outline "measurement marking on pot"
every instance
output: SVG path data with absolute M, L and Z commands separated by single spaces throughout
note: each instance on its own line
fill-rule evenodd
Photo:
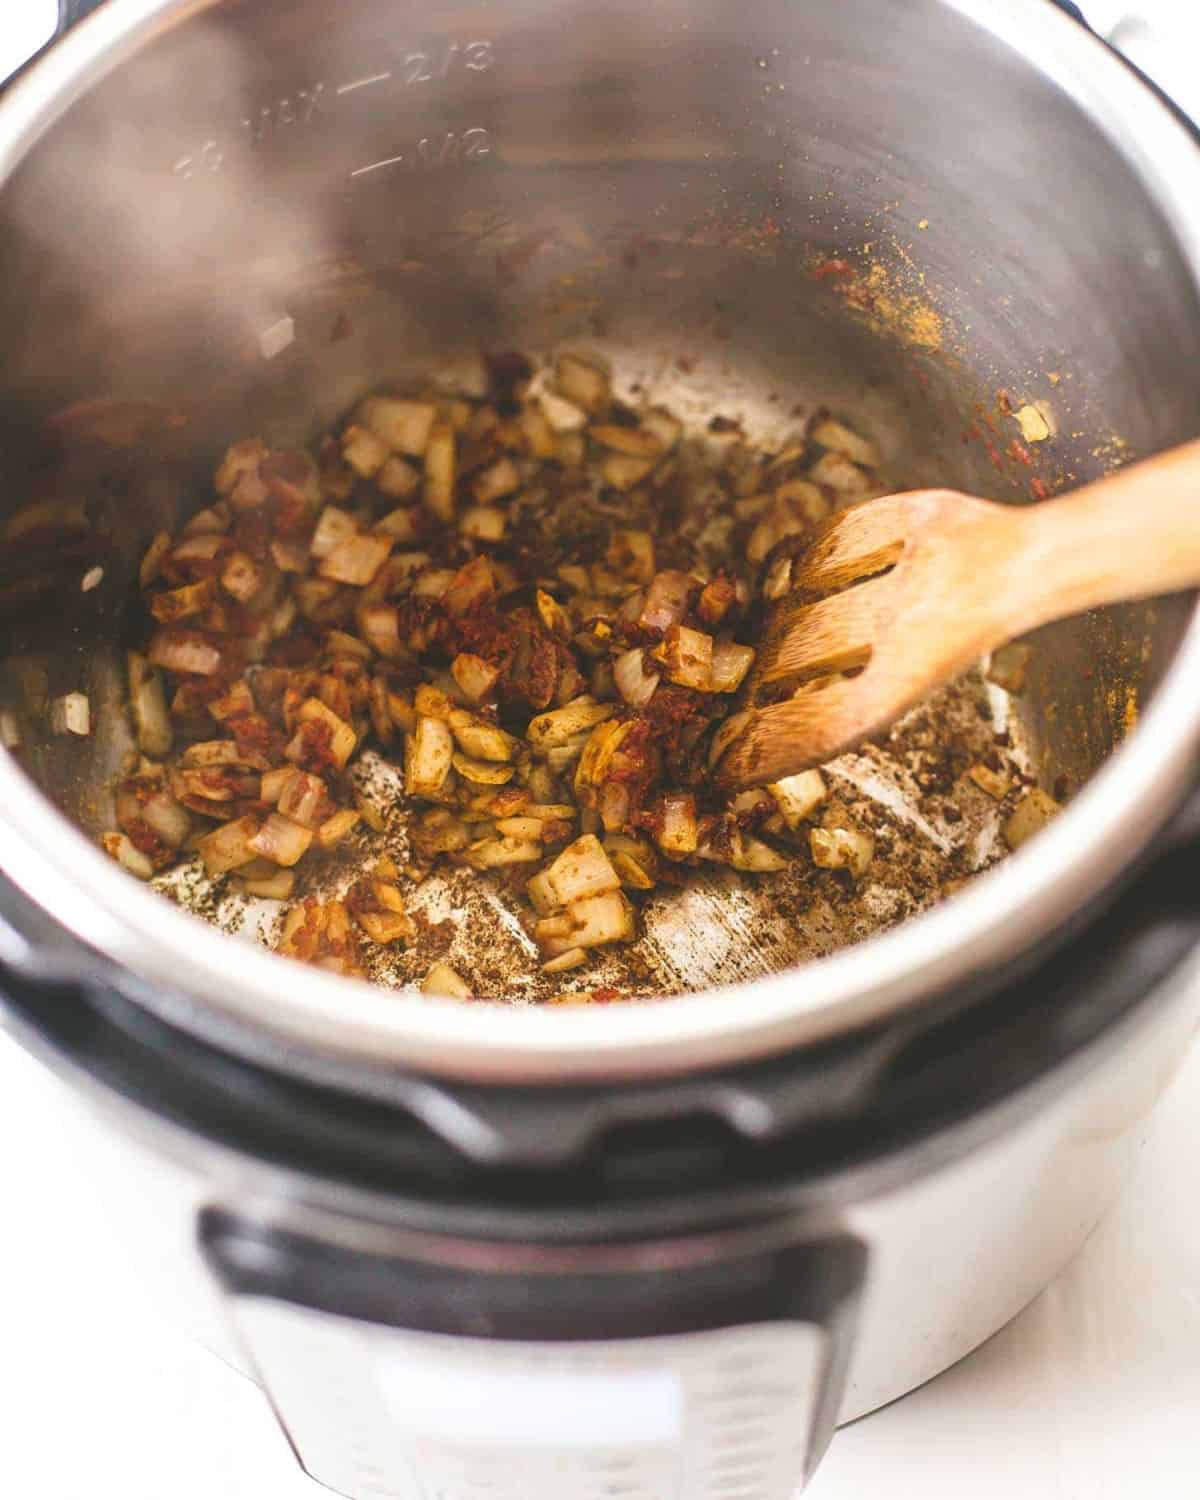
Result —
M 326 86 L 322 81 L 309 87 L 298 89 L 293 95 L 283 96 L 260 108 L 249 116 L 244 116 L 239 123 L 241 130 L 247 135 L 252 146 L 259 145 L 294 126 L 311 124 L 318 112 L 327 113 L 325 105 Z
M 343 84 L 336 88 L 336 95 L 342 96 L 377 83 L 385 82 L 391 79 L 393 75 L 391 71 L 385 71 Z
M 495 64 L 493 44 L 487 40 L 476 40 L 463 43 L 456 40 L 446 40 L 440 52 L 436 46 L 431 50 L 410 50 L 404 53 L 402 79 L 405 86 L 446 79 L 457 63 L 469 71 L 477 73 L 487 71 Z
M 423 49 L 398 47 L 399 69 L 383 69 L 331 86 L 319 80 L 257 107 L 237 122 L 241 141 L 253 150 L 299 128 L 311 127 L 318 117 L 329 117 L 335 100 L 395 80 L 402 89 L 430 82 L 444 81 L 457 71 L 478 74 L 490 71 L 495 63 L 495 45 L 489 40 L 479 39 L 466 41 L 448 39 Z M 171 165 L 172 172 L 183 179 L 222 172 L 229 163 L 229 143 L 214 137 L 195 150 L 179 156 Z M 475 161 L 488 154 L 488 145 L 477 138 L 482 132 L 466 131 L 461 138 L 463 159 Z M 379 167 L 397 165 L 413 159 L 405 152 L 349 174 L 355 177 Z M 442 165 L 443 155 L 431 164 L 425 159 L 433 145 L 422 140 L 415 150 L 421 164 Z
M 404 167 L 415 170 L 430 169 L 461 163 L 480 162 L 490 157 L 493 149 L 490 134 L 486 129 L 475 127 L 458 134 L 454 132 L 420 139 L 413 148 L 354 169 L 349 174 L 352 179 L 358 179 L 387 168 Z

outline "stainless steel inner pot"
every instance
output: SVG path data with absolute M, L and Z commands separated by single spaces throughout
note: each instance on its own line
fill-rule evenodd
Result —
M 204 1031 L 230 1024 L 382 1068 L 402 1062 L 460 1075 L 501 1078 L 662 1073 L 800 1043 L 914 1005 L 931 990 L 997 964 L 1061 923 L 1141 848 L 1176 804 L 1194 762 L 1200 641 L 1185 598 L 1093 615 L 1043 633 L 1021 725 L 1045 784 L 1086 785 L 1050 832 L 938 909 L 856 947 L 748 984 L 737 955 L 697 968 L 705 993 L 599 1010 L 444 1004 L 374 990 L 278 960 L 201 924 L 126 877 L 94 846 L 121 738 L 119 649 L 135 628 L 130 579 L 149 536 L 197 505 L 213 461 L 234 437 L 312 440 L 371 382 L 470 364 L 481 348 L 600 347 L 619 375 L 694 417 L 736 409 L 753 433 L 777 430 L 781 411 L 822 400 L 852 415 L 880 439 L 897 484 L 944 483 L 1019 503 L 1200 431 L 1194 368 L 1200 333 L 1200 155 L 1185 129 L 1107 49 L 1043 0 L 880 0 L 588 7 L 519 0 L 500 6 L 398 5 L 387 0 L 110 0 L 0 101 L 0 392 L 0 704 L 22 745 L 0 756 L 0 867 L 60 923 L 126 970 L 141 999 Z M 52 733 L 48 702 L 71 689 L 89 693 L 96 728 L 87 740 Z M 1042 402 L 1055 435 L 1025 453 L 1004 402 Z M 800 931 L 775 949 L 779 967 L 806 953 Z

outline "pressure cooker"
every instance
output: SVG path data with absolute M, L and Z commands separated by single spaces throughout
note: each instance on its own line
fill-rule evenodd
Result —
M 420 998 L 292 963 L 202 923 L 122 873 L 96 843 L 117 755 L 132 583 L 149 537 L 183 517 L 199 471 L 252 430 L 306 442 L 393 364 L 439 370 L 480 348 L 601 344 L 619 376 L 678 380 L 697 406 L 817 390 L 865 418 L 907 477 L 1024 502 L 1200 432 L 1200 152 L 1186 120 L 1143 77 L 1051 0 L 767 1 L 663 0 L 657 5 L 401 4 L 390 0 L 106 0 L 0 95 L 0 465 L 0 987 L 6 1029 L 55 1072 L 108 1209 L 178 1318 L 263 1385 L 303 1467 L 350 1497 L 717 1497 L 774 1500 L 802 1487 L 837 1427 L 930 1379 L 1011 1319 L 1074 1255 L 1113 1197 L 1196 1024 L 1195 808 L 1200 634 L 1190 597 L 1097 612 L 1040 633 L 1020 710 L 1045 785 L 1070 789 L 1065 811 L 1018 852 L 910 920 L 806 963 L 800 936 L 768 975 L 698 947 L 695 992 L 594 1007 L 509 1004 Z M 63 450 L 64 421 L 125 408 L 165 413 L 155 449 Z M 1035 466 L 986 434 L 999 390 L 1054 416 Z M 94 732 L 62 735 L 48 706 L 72 690 L 88 694 Z

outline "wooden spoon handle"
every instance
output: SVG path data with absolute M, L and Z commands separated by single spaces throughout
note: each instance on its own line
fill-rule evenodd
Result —
M 1013 610 L 1005 611 L 1012 634 L 1094 607 L 1200 586 L 1200 443 L 1199 439 L 1122 470 L 1066 496 L 1020 510 L 1020 576 L 1011 579 Z

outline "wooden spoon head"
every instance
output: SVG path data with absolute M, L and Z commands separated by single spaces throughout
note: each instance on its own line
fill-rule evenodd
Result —
M 840 513 L 823 529 L 793 571 L 792 592 L 777 604 L 746 688 L 738 727 L 716 741 L 715 779 L 728 786 L 762 785 L 828 760 L 881 730 L 1005 636 L 1002 575 L 1016 543 L 1019 512 L 951 491 L 913 491 L 862 502 Z

